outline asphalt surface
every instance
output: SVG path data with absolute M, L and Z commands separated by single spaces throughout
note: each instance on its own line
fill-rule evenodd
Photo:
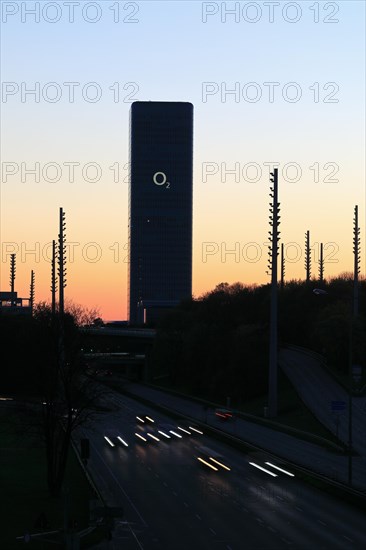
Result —
M 360 549 L 366 547 L 365 515 L 341 501 L 332 500 L 328 495 L 306 485 L 297 479 L 264 464 L 270 458 L 263 452 L 243 454 L 204 434 L 189 435 L 182 432 L 182 439 L 175 438 L 144 442 L 136 437 L 134 433 L 143 433 L 137 425 L 136 416 L 147 414 L 157 422 L 176 422 L 130 398 L 111 392 L 104 401 L 115 410 L 100 415 L 97 421 L 82 430 L 79 435 L 89 437 L 91 445 L 91 456 L 88 466 L 90 473 L 109 506 L 124 506 L 124 517 L 116 520 L 112 540 L 101 544 L 98 548 L 120 549 L 173 550 L 187 549 L 274 550 L 287 548 L 310 549 Z M 213 471 L 199 462 L 196 457 L 201 456 L 204 446 L 213 449 L 222 456 L 222 462 L 232 470 Z M 103 437 L 120 435 L 129 446 L 120 443 L 112 448 Z M 279 474 L 275 478 L 251 466 L 248 462 L 253 462 Z M 274 464 L 285 469 L 280 460 Z
M 348 457 L 328 450 L 323 447 L 273 429 L 239 418 L 227 423 L 218 421 L 212 408 L 207 410 L 200 403 L 159 390 L 148 386 L 126 381 L 123 388 L 130 393 L 149 400 L 157 404 L 162 405 L 180 414 L 186 415 L 208 424 L 275 454 L 296 464 L 303 466 L 337 481 L 348 483 Z M 352 463 L 353 486 L 361 490 L 366 490 L 366 455 L 353 456 Z

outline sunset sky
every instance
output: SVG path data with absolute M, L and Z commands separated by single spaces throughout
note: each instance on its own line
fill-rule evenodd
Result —
M 287 246 L 286 278 L 304 278 L 304 234 L 309 228 L 314 252 L 312 275 L 317 274 L 318 244 L 325 244 L 325 277 L 353 270 L 352 241 L 353 208 L 359 204 L 362 250 L 361 273 L 365 273 L 365 3 L 361 1 L 316 2 L 229 2 L 171 1 L 119 2 L 115 1 L 79 2 L 2 2 L 1 55 L 2 72 L 1 133 L 1 290 L 9 290 L 9 254 L 17 252 L 16 290 L 20 296 L 28 297 L 31 268 L 36 273 L 36 301 L 50 299 L 49 242 L 57 238 L 59 206 L 66 211 L 68 252 L 66 297 L 88 307 L 98 307 L 104 320 L 127 318 L 127 251 L 129 112 L 132 100 L 188 101 L 194 104 L 194 167 L 193 292 L 196 297 L 222 282 L 265 283 L 267 266 L 269 166 L 279 162 L 279 194 L 281 205 L 281 241 Z

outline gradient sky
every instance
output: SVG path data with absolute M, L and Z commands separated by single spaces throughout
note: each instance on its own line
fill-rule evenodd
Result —
M 352 270 L 352 225 L 354 204 L 359 204 L 362 245 L 361 273 L 365 273 L 365 5 L 364 1 L 312 2 L 273 2 L 274 19 L 271 23 L 268 2 L 202 2 L 198 1 L 74 2 L 74 22 L 70 22 L 68 2 L 1 2 L 2 123 L 1 128 L 1 291 L 9 288 L 9 253 L 17 252 L 16 289 L 21 296 L 29 296 L 30 269 L 36 272 L 36 300 L 50 299 L 50 270 L 47 244 L 57 237 L 59 206 L 66 211 L 67 241 L 74 244 L 69 255 L 67 297 L 88 307 L 98 307 L 104 319 L 125 319 L 127 314 L 127 249 L 129 108 L 133 100 L 190 101 L 195 107 L 194 164 L 193 290 L 195 297 L 223 282 L 267 283 L 267 260 L 269 169 L 264 163 L 279 162 L 279 195 L 281 203 L 281 237 L 287 248 L 286 278 L 304 278 L 304 234 L 309 228 L 313 250 L 313 275 L 317 274 L 318 243 L 325 242 L 325 276 Z M 239 163 L 239 180 L 228 174 L 225 182 L 223 168 L 232 169 Z M 40 83 L 39 102 L 25 92 Z M 40 181 L 25 171 L 39 162 Z M 78 83 L 72 103 L 66 82 Z M 95 167 L 82 170 L 89 162 L 99 166 L 99 181 L 91 181 L 97 174 Z M 229 10 L 238 5 L 239 14 L 225 16 L 223 5 Z M 40 22 L 25 10 L 39 7 Z M 69 163 L 76 162 L 74 182 L 69 176 Z M 203 96 L 204 83 L 211 83 L 212 95 Z M 269 99 L 270 82 L 275 82 L 273 102 Z M 240 97 L 224 92 L 237 87 Z M 97 88 L 102 95 L 98 101 L 93 101 Z M 209 169 L 217 173 L 203 177 Z M 206 11 L 215 12 L 203 20 Z M 262 96 L 254 103 L 255 92 Z M 296 93 L 302 97 L 293 102 Z

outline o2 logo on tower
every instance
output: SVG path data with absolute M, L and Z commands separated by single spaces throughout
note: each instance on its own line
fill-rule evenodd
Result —
M 165 173 L 163 172 L 156 172 L 153 176 L 153 180 L 154 184 L 160 187 L 164 187 L 163 186 L 167 189 L 170 189 L 170 185 L 171 185 L 169 181 L 167 181 L 167 177 Z

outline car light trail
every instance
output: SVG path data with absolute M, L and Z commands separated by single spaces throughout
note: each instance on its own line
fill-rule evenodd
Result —
M 292 477 L 295 477 L 294 474 L 291 473 L 273 464 L 269 462 L 266 462 L 264 463 L 270 466 L 283 473 Z
M 252 462 L 249 462 L 249 464 L 272 476 L 273 477 L 278 477 L 277 474 L 275 474 L 272 472 Z
M 153 423 L 155 422 L 151 417 L 147 416 L 146 415 L 146 419 Z
M 135 433 L 136 436 L 142 440 L 146 442 L 147 442 L 147 439 L 140 435 L 141 434 Z
M 225 419 L 232 418 L 232 413 L 228 412 L 221 411 L 217 411 L 216 410 L 215 415 Z
M 160 441 L 160 439 L 154 435 L 150 433 L 147 433 L 147 437 L 148 436 L 153 439 L 157 441 Z
M 165 438 L 170 439 L 172 438 L 167 434 L 164 432 L 160 430 L 158 430 L 158 433 L 164 436 Z
M 183 432 L 189 435 L 192 435 L 190 434 L 192 433 L 187 430 L 178 426 L 177 428 Z
M 212 457 L 210 457 L 208 458 L 216 464 L 229 471 L 230 471 L 230 468 L 225 465 Z
M 177 437 L 180 438 L 182 438 L 182 436 L 174 431 L 172 430 L 168 431 Z
M 217 468 L 203 459 L 199 457 L 198 458 L 199 461 L 215 471 L 218 471 L 218 468 Z
M 115 446 L 113 442 L 106 436 L 104 436 L 104 439 L 108 442 L 111 447 L 114 447 Z
M 124 446 L 128 447 L 127 441 L 126 443 L 119 435 L 117 438 Z
M 191 430 L 200 434 L 203 435 L 203 432 L 191 426 L 188 427 L 191 429 Z
M 144 423 L 146 422 L 141 418 L 137 416 L 136 415 L 136 419 L 141 422 Z

